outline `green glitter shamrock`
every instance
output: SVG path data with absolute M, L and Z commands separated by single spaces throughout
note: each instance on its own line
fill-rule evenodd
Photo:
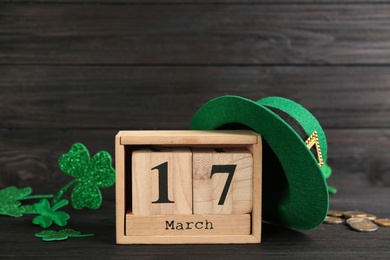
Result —
M 58 231 L 59 232 L 52 230 L 46 230 L 35 234 L 36 237 L 42 238 L 43 241 L 52 241 L 65 240 L 70 237 L 87 237 L 95 235 L 93 234 L 81 234 L 81 232 L 73 230 L 74 229 L 65 229 Z
M 84 207 L 91 209 L 97 209 L 101 206 L 102 200 L 102 196 L 99 188 L 106 188 L 112 186 L 115 182 L 115 171 L 112 166 L 112 160 L 110 154 L 104 151 L 100 151 L 91 159 L 87 149 L 82 143 L 77 143 L 73 145 L 68 153 L 63 155 L 59 159 L 59 165 L 62 171 L 76 178 L 75 179 L 63 187 L 56 196 L 53 201 L 54 204 L 65 192 L 70 186 L 76 183 L 71 195 L 72 206 L 76 209 L 81 209 Z
M 70 201 L 64 199 L 55 204 L 53 207 L 50 207 L 50 202 L 46 199 L 41 199 L 40 202 L 33 204 L 33 207 L 38 214 L 40 214 L 40 216 L 35 217 L 32 221 L 33 224 L 39 225 L 44 228 L 50 227 L 51 226 L 53 222 L 59 226 L 64 226 L 67 224 L 67 220 L 71 217 L 66 212 L 60 211 L 56 211 L 60 208 L 68 204 L 69 202 Z
M 21 189 L 11 186 L 0 190 L 0 214 L 15 217 L 20 217 L 24 214 L 32 214 L 36 213 L 34 209 L 29 205 L 25 205 L 21 206 L 20 200 L 34 199 L 41 198 L 50 198 L 54 196 L 50 195 L 40 195 L 28 196 L 32 193 L 32 189 L 30 187 L 20 188 Z

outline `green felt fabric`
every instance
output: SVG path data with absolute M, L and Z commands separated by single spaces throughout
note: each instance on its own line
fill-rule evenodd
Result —
M 304 142 L 300 137 L 288 124 L 259 102 L 255 102 L 241 97 L 233 96 L 224 96 L 211 100 L 197 111 L 192 120 L 190 129 L 205 130 L 232 128 L 250 128 L 262 135 L 263 141 L 263 219 L 270 222 L 289 228 L 303 230 L 313 228 L 321 224 L 327 214 L 329 199 L 326 182 L 316 159 L 306 146 Z
M 322 153 L 324 164 L 321 169 L 326 179 L 331 175 L 331 168 L 326 164 L 327 160 L 328 148 L 325 134 L 319 122 L 309 111 L 299 104 L 291 100 L 281 97 L 267 97 L 258 101 L 259 104 L 266 106 L 274 107 L 279 109 L 287 113 L 300 123 L 300 124 L 304 129 L 307 135 L 309 136 L 315 131 L 317 131 L 319 141 Z

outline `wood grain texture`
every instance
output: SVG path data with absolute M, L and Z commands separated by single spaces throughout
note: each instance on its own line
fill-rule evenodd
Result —
M 70 224 L 74 229 L 89 233 L 95 233 L 95 237 L 85 238 L 71 238 L 65 242 L 47 243 L 33 237 L 35 233 L 40 232 L 42 228 L 30 225 L 31 217 L 15 218 L 1 217 L 0 226 L 0 245 L 2 256 L 6 258 L 17 257 L 21 258 L 34 257 L 64 257 L 64 254 L 79 258 L 98 258 L 108 256 L 115 259 L 132 258 L 163 258 L 176 259 L 192 257 L 199 259 L 221 258 L 226 259 L 240 259 L 244 256 L 249 259 L 256 259 L 260 257 L 273 258 L 280 258 L 288 256 L 288 258 L 329 258 L 329 256 L 343 258 L 385 258 L 389 255 L 388 242 L 390 238 L 389 229 L 381 228 L 375 233 L 361 233 L 350 230 L 347 226 L 339 225 L 321 225 L 316 229 L 305 231 L 294 231 L 273 226 L 266 223 L 264 225 L 261 244 L 245 245 L 154 245 L 115 245 L 115 219 L 114 215 L 115 209 L 114 202 L 104 201 L 102 208 L 94 212 L 70 210 L 71 217 Z M 375 214 L 382 217 L 390 216 L 390 208 L 383 206 L 390 196 L 390 188 L 366 188 L 363 192 L 349 186 L 338 194 L 331 197 L 331 208 L 343 210 L 358 209 Z M 24 250 L 20 250 L 20 243 L 23 243 Z
M 261 5 L 182 5 L 178 4 L 162 5 L 60 5 L 56 4 L 34 5 L 22 5 L 4 4 L 0 10 L 1 23 L 0 30 L 2 37 L 0 44 L 0 64 L 121 64 L 125 65 L 176 64 L 314 64 L 388 64 L 390 60 L 390 46 L 388 40 L 390 36 L 389 5 L 385 4 L 365 5 L 314 4 L 308 5 L 275 4 Z
M 132 193 L 132 212 L 136 215 L 159 215 L 180 214 L 187 215 L 192 214 L 192 154 L 190 148 L 160 148 L 156 147 L 153 149 L 146 149 L 136 150 L 132 152 L 132 169 L 131 173 L 132 181 L 132 186 L 130 189 Z
M 219 4 L 223 5 L 228 4 L 245 4 L 249 5 L 262 4 L 316 4 L 333 4 L 358 3 L 367 4 L 367 1 L 361 0 L 341 0 L 337 1 L 333 0 L 81 0 L 16 0 L 0 0 L 0 3 L 18 3 L 22 4 L 33 3 L 48 4 L 46 3 L 79 4 L 109 4 L 113 5 L 118 4 L 126 5 L 137 4 L 150 4 L 154 5 L 179 4 Z M 376 0 L 374 1 L 370 1 L 370 4 L 381 4 L 386 1 Z
M 215 97 L 227 94 L 240 95 L 255 100 L 268 95 L 278 95 L 293 99 L 308 108 L 325 128 L 329 145 L 329 162 L 334 172 L 327 182 L 340 190 L 330 198 L 331 209 L 342 210 L 355 209 L 390 218 L 389 198 L 390 194 L 390 119 L 389 114 L 390 50 L 390 5 L 388 1 L 335 0 L 161 0 L 0 0 L 0 189 L 10 185 L 33 187 L 34 193 L 54 193 L 71 179 L 59 171 L 57 160 L 74 142 L 83 142 L 93 154 L 103 149 L 114 155 L 114 137 L 120 129 L 187 129 L 193 113 L 205 102 Z M 200 259 L 282 258 L 388 258 L 390 234 L 384 227 L 371 234 L 354 233 L 345 226 L 320 225 L 317 229 L 300 232 L 287 230 L 266 224 L 262 228 L 262 245 L 163 245 L 115 246 L 115 204 L 114 188 L 102 189 L 104 200 L 102 209 L 97 211 L 72 211 L 69 226 L 85 233 L 95 233 L 94 237 L 47 244 L 32 236 L 42 229 L 32 225 L 30 216 L 19 219 L 0 217 L 0 251 L 3 258 L 51 257 L 102 258 L 185 258 L 189 256 Z
M 348 129 L 337 131 L 330 131 L 326 132 L 329 146 L 328 152 L 329 156 L 328 163 L 332 166 L 333 170 L 332 176 L 329 180 L 330 185 L 336 179 L 343 179 L 342 184 L 339 188 L 341 190 L 345 189 L 352 185 L 358 190 L 368 187 L 385 187 L 390 188 L 390 147 L 389 143 L 390 139 L 390 133 L 389 129 L 379 130 L 353 130 Z
M 69 182 L 70 177 L 60 171 L 57 161 L 60 155 L 67 152 L 73 143 L 78 142 L 84 143 L 90 151 L 91 155 L 101 150 L 106 150 L 114 157 L 115 137 L 118 131 L 110 130 L 34 130 L 0 130 L 0 188 L 13 185 L 21 187 L 30 186 L 37 191 L 44 191 L 50 193 L 54 193 L 62 186 Z M 368 187 L 390 187 L 390 160 L 390 129 L 368 129 L 354 130 L 350 129 L 334 130 L 325 129 L 328 142 L 328 164 L 333 168 L 333 173 L 328 182 L 334 186 L 338 183 L 340 191 L 349 188 L 351 184 L 360 189 Z M 114 198 L 113 189 L 102 189 L 110 200 Z
M 385 159 L 390 157 L 390 132 L 386 130 L 352 130 L 330 130 L 326 131 L 329 142 L 329 163 L 333 168 L 333 174 L 329 180 L 330 184 L 339 188 L 339 194 L 331 196 L 331 208 L 344 210 L 359 209 L 384 217 L 390 216 L 389 208 L 385 206 L 389 197 L 389 161 Z M 32 184 L 35 192 L 50 191 L 50 187 L 57 190 L 65 183 L 60 183 L 62 173 L 57 173 L 56 182 L 52 182 L 53 178 L 39 178 L 37 174 L 29 174 L 32 165 L 45 161 L 45 168 L 57 168 L 57 156 L 65 152 L 75 140 L 84 142 L 92 153 L 104 148 L 112 154 L 115 131 L 67 130 L 2 130 L 0 138 L 1 164 L 0 176 L 2 180 L 11 176 L 16 178 L 2 183 L 2 187 L 10 185 L 26 186 Z M 311 252 L 322 252 L 328 256 L 350 256 L 352 248 L 354 256 L 382 256 L 388 253 L 385 241 L 390 238 L 386 228 L 368 235 L 354 232 L 343 226 L 331 226 L 323 225 L 314 230 L 302 232 L 290 231 L 266 225 L 263 230 L 263 241 L 261 246 L 215 246 L 213 251 L 207 253 L 207 257 L 214 256 L 228 256 L 232 258 L 240 258 L 245 250 L 245 256 L 281 256 L 280 250 L 301 258 Z M 72 212 L 71 224 L 73 228 L 86 232 L 94 232 L 96 237 L 81 241 L 74 239 L 66 242 L 69 247 L 66 253 L 78 256 L 92 256 L 109 254 L 113 257 L 120 256 L 144 256 L 148 255 L 174 257 L 176 251 L 179 247 L 173 245 L 169 247 L 150 246 L 145 251 L 145 247 L 133 245 L 131 251 L 126 247 L 115 246 L 114 207 L 113 190 L 103 189 L 104 203 L 102 209 L 87 215 L 85 211 Z M 17 219 L 2 217 L 1 221 L 0 246 L 3 256 L 17 256 L 64 255 L 58 252 L 63 248 L 63 243 L 55 243 L 35 251 L 43 243 L 31 235 L 42 230 L 29 224 L 29 218 Z M 206 258 L 206 254 L 200 254 L 199 250 L 207 251 L 207 246 L 192 246 L 181 246 L 177 257 L 190 254 Z M 34 155 L 29 165 L 24 165 L 20 157 Z M 20 241 L 24 241 L 25 250 L 18 250 Z M 5 171 L 13 162 L 17 165 L 13 170 Z M 330 245 L 333 249 L 332 252 L 327 251 Z M 297 253 L 296 248 L 305 248 Z M 23 233 L 19 230 L 23 225 Z M 50 157 L 46 151 L 51 151 Z M 354 246 L 348 245 L 352 241 Z M 92 250 L 85 250 L 91 246 Z M 19 170 L 15 176 L 16 168 Z
M 324 128 L 390 128 L 390 103 L 388 98 L 390 94 L 390 68 L 386 66 L 359 66 L 355 67 L 311 66 L 306 67 L 286 66 L 229 66 L 225 67 L 215 66 L 193 66 L 189 67 L 173 66 L 132 67 L 110 66 L 0 66 L 0 120 L 2 128 L 25 128 L 70 129 L 74 128 L 93 129 L 188 129 L 192 116 L 205 102 L 222 95 L 239 95 L 254 100 L 267 96 L 284 96 L 301 104 L 314 114 Z
M 192 148 L 193 158 L 193 210 L 194 214 L 242 214 L 251 213 L 252 209 L 253 183 L 253 158 L 251 153 L 245 148 L 220 148 L 216 149 L 208 148 Z
M 177 237 L 196 236 L 203 237 L 202 243 L 207 243 L 207 236 L 224 235 L 249 235 L 251 231 L 251 214 L 229 215 L 214 215 L 210 214 L 206 215 L 199 215 L 195 214 L 189 215 L 146 215 L 142 216 L 133 214 L 126 214 L 126 236 L 158 236 Z M 165 239 L 159 238 L 162 242 Z
M 261 191 L 262 163 L 261 159 L 262 147 L 261 136 L 251 131 L 120 131 L 116 137 L 117 154 L 122 157 L 118 158 L 119 172 L 117 176 L 117 200 L 119 207 L 116 219 L 120 218 L 116 225 L 117 231 L 117 244 L 191 244 L 252 243 L 260 243 L 261 239 Z M 217 233 L 205 237 L 198 233 L 193 235 L 187 232 L 181 236 L 161 236 L 157 230 L 153 236 L 149 230 L 147 235 L 133 227 L 129 229 L 122 224 L 125 217 L 127 222 L 131 222 L 133 217 L 141 226 L 146 224 L 139 222 L 141 214 L 148 216 L 148 207 L 144 210 L 144 205 L 148 206 L 152 199 L 146 194 L 150 192 L 149 186 L 152 186 L 153 190 L 161 189 L 161 186 L 153 188 L 153 184 L 148 184 L 148 177 L 142 176 L 135 171 L 140 168 L 144 173 L 151 168 L 148 157 L 154 161 L 164 159 L 172 153 L 176 156 L 183 156 L 182 147 L 208 147 L 216 143 L 222 146 L 232 145 L 244 147 L 252 153 L 253 157 L 252 163 L 253 173 L 252 181 L 253 185 L 252 199 L 253 203 L 251 217 L 246 219 L 250 221 L 250 233 L 244 234 L 225 234 L 233 229 L 227 228 L 223 234 Z M 192 196 L 192 177 L 190 188 L 186 188 L 182 185 L 173 183 L 177 179 L 170 176 L 166 179 L 173 179 L 172 183 L 164 178 L 163 182 L 168 182 L 174 192 L 164 191 L 165 196 L 161 196 L 166 201 L 175 194 L 175 189 L 190 191 Z M 151 153 L 146 150 L 136 150 L 138 144 L 147 144 L 153 147 L 157 144 L 161 147 L 161 151 Z M 131 194 L 136 199 L 132 199 L 133 203 L 127 207 L 127 215 L 124 214 L 124 203 L 123 196 L 130 201 Z M 163 170 L 159 169 L 159 176 L 167 176 L 171 172 L 177 172 L 172 167 L 173 171 L 168 170 L 168 174 L 162 175 Z M 169 206 L 163 205 L 161 213 L 167 216 L 174 213 L 164 214 L 162 213 Z M 125 161 L 132 168 L 123 165 L 123 156 L 128 157 Z M 189 214 L 179 214 L 181 220 L 185 219 Z M 189 171 L 191 178 L 192 162 L 183 164 L 191 166 Z M 131 174 L 131 184 L 124 182 Z M 126 145 L 125 155 L 122 154 L 123 149 L 122 145 Z M 126 232 L 134 232 L 138 233 L 132 236 Z M 185 160 L 177 158 L 177 162 Z M 156 221 L 161 222 L 161 218 L 157 218 Z M 244 230 L 248 230 L 248 222 Z M 143 196 L 138 196 L 138 193 L 143 193 Z M 150 228 L 155 229 L 154 223 Z M 145 165 L 150 165 L 142 170 Z M 164 163 L 162 164 L 167 166 L 170 164 Z M 134 187 L 137 191 L 129 188 Z M 173 146 L 169 148 L 163 146 Z M 172 199 L 176 201 L 177 197 Z
M 74 130 L 36 130 L 32 129 L 22 130 L 6 130 L 2 129 L 0 132 L 0 189 L 9 186 L 25 187 L 28 186 L 32 187 L 35 193 L 43 192 L 52 194 L 58 192 L 61 187 L 74 178 L 62 172 L 59 167 L 58 162 L 58 158 L 63 154 L 67 153 L 72 145 L 77 142 L 85 144 L 89 151 L 91 156 L 102 150 L 109 151 L 114 161 L 115 136 L 118 131 L 98 131 L 90 130 L 86 131 Z M 109 200 L 114 200 L 114 186 L 106 189 L 101 189 L 104 197 Z M 66 196 L 71 195 L 68 192 Z
M 213 130 L 209 131 L 195 130 L 187 130 L 183 131 L 173 130 L 145 130 L 141 131 L 135 130 L 137 131 L 121 131 L 121 144 L 126 145 L 156 145 L 169 146 L 173 144 L 178 144 L 185 145 L 190 147 L 196 145 L 248 145 L 252 145 L 257 143 L 257 135 L 254 135 L 254 131 L 242 130 L 227 130 L 217 131 Z

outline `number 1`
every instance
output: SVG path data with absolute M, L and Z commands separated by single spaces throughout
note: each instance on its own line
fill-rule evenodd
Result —
M 153 203 L 174 203 L 174 201 L 170 201 L 168 197 L 168 162 L 165 162 L 151 169 L 153 170 L 157 169 L 158 170 L 159 178 L 159 199 L 156 201 L 151 202 Z

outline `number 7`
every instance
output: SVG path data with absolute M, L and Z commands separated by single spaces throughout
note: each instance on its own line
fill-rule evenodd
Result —
M 213 165 L 211 171 L 210 179 L 211 177 L 212 179 L 213 174 L 220 173 L 227 173 L 229 174 L 227 179 L 218 204 L 219 205 L 224 205 L 225 200 L 232 181 L 233 177 L 236 167 L 236 165 Z

